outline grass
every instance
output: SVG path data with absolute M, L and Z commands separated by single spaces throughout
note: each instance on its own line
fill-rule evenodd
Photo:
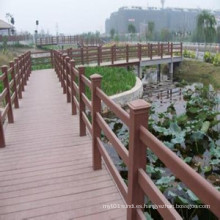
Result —
M 181 63 L 181 64 L 175 71 L 175 78 L 180 81 L 183 80 L 184 80 L 191 83 L 195 82 L 199 82 L 205 84 L 203 85 L 207 85 L 212 84 L 213 86 L 216 90 L 220 90 L 220 66 L 215 66 L 212 64 L 191 60 L 186 60 Z
M 102 79 L 102 88 L 105 93 L 109 96 L 126 91 L 132 89 L 135 85 L 136 80 L 135 76 L 132 71 L 128 71 L 124 68 L 112 67 L 87 67 L 85 71 L 86 76 L 89 78 L 92 74 L 96 73 L 100 74 L 103 78 Z
M 96 73 L 100 74 L 103 78 L 102 79 L 101 87 L 104 92 L 109 96 L 123 92 L 129 90 L 134 87 L 136 82 L 136 78 L 133 72 L 132 71 L 128 71 L 124 68 L 112 67 L 86 67 L 85 71 L 85 75 L 89 78 L 92 74 Z M 87 87 L 86 94 L 90 99 L 91 96 L 90 92 Z

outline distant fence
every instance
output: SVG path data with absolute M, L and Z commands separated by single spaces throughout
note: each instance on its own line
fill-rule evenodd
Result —
M 15 41 L 13 42 L 22 41 L 26 41 L 31 40 L 34 38 L 30 35 L 18 35 L 4 36 L 0 35 L 0 42 L 3 42 L 5 38 L 8 42 Z
M 87 45 L 102 45 L 104 41 L 99 38 L 89 37 L 91 38 L 85 38 L 82 36 L 75 35 L 77 36 L 75 36 L 57 36 L 45 37 L 41 37 L 36 39 L 36 44 L 37 46 L 52 45 L 61 45 L 70 44 L 68 45 L 74 44 L 78 44 L 82 46 Z
M 214 53 L 220 53 L 220 44 L 210 43 L 204 44 L 206 43 L 184 43 L 183 46 L 184 49 L 197 51 L 198 52 L 203 52 L 208 51 Z
M 157 187 L 146 172 L 146 149 L 150 148 L 172 173 L 197 195 L 204 204 L 210 205 L 210 209 L 216 216 L 220 217 L 220 211 L 219 207 L 220 201 L 220 193 L 207 181 L 160 141 L 147 130 L 150 105 L 143 100 L 137 100 L 129 103 L 129 114 L 124 110 L 111 100 L 101 89 L 101 76 L 97 74 L 92 75 L 90 79 L 86 78 L 84 67 L 75 68 L 76 63 L 67 56 L 58 51 L 52 51 L 52 62 L 64 92 L 67 98 L 67 102 L 71 103 L 72 113 L 74 116 L 78 111 L 79 117 L 79 132 L 80 136 L 86 136 L 86 128 L 92 137 L 93 169 L 98 171 L 102 166 L 101 160 L 103 159 L 123 196 L 126 203 L 132 207 L 127 209 L 127 220 L 146 219 L 143 213 L 144 199 L 146 194 L 153 203 L 158 206 L 158 211 L 164 219 L 183 219 Z M 101 107 L 102 102 L 125 124 L 128 126 L 129 134 L 129 151 L 121 142 L 113 132 L 102 116 Z M 105 148 L 101 140 L 101 131 L 103 132 L 128 168 L 128 185 L 126 185 Z M 86 87 L 91 91 L 92 96 L 91 100 L 85 95 Z M 86 114 L 86 110 L 91 111 L 92 121 L 91 123 Z

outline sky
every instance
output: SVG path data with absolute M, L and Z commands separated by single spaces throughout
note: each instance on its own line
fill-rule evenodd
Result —
M 118 10 L 118 8 L 125 6 L 161 7 L 160 0 L 95 0 L 0 0 L 0 19 L 7 21 L 6 17 L 6 13 L 9 13 L 13 15 L 15 20 L 15 26 L 17 31 L 26 31 L 33 33 L 36 28 L 35 21 L 39 20 L 38 32 L 42 30 L 51 34 L 55 34 L 57 31 L 66 35 L 72 35 L 92 31 L 100 31 L 102 34 L 105 30 L 105 22 L 106 18 L 109 18 L 111 13 Z M 215 10 L 220 10 L 220 0 L 165 0 L 165 7 L 194 8 L 208 9 Z

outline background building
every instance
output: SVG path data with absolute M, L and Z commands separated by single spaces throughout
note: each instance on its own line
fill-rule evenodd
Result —
M 0 35 L 11 35 L 14 29 L 14 27 L 10 24 L 0 19 Z
M 105 23 L 105 30 L 106 34 L 110 34 L 110 30 L 113 29 L 119 34 L 124 34 L 128 33 L 128 24 L 132 23 L 135 26 L 137 34 L 143 32 L 143 27 L 147 28 L 148 22 L 154 22 L 154 31 L 160 31 L 163 29 L 167 29 L 172 32 L 177 32 L 188 33 L 194 31 L 196 24 L 198 14 L 201 13 L 201 9 L 191 9 L 169 8 L 160 8 L 150 7 L 146 8 L 138 7 L 121 7 L 117 12 L 113 12 L 110 16 Z M 220 11 L 213 11 L 217 19 L 220 17 Z

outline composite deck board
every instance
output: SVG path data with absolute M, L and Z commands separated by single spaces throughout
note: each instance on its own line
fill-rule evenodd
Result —
M 117 208 L 111 209 L 104 208 L 102 204 L 125 204 L 112 178 L 104 164 L 102 170 L 97 171 L 93 171 L 92 166 L 92 156 L 91 139 L 89 136 L 79 137 L 79 131 L 78 116 L 72 116 L 70 104 L 66 104 L 66 97 L 63 93 L 55 73 L 53 70 L 42 70 L 40 71 L 33 71 L 23 94 L 23 98 L 20 103 L 20 108 L 14 111 L 15 123 L 6 125 L 6 140 L 7 146 L 0 150 L 0 220 L 19 219 L 77 219 L 81 220 L 92 219 L 126 219 L 126 210 Z

